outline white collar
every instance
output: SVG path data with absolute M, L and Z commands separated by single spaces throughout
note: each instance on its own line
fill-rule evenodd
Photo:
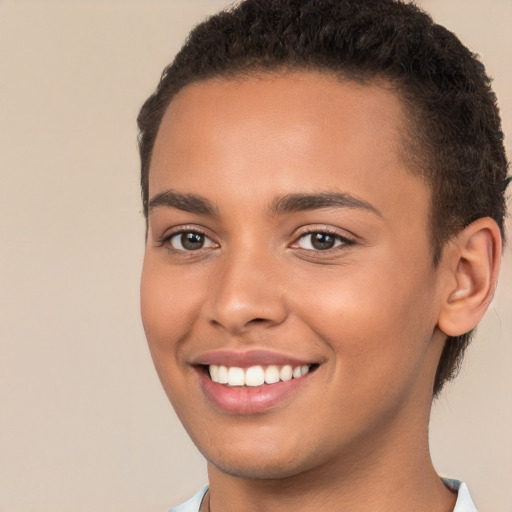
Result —
M 456 504 L 453 512 L 478 512 L 466 484 L 457 480 L 445 478 L 442 478 L 443 483 L 451 490 L 458 493 Z

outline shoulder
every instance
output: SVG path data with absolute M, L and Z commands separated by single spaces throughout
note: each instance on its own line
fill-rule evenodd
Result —
M 457 480 L 446 478 L 442 478 L 443 483 L 451 490 L 457 493 L 457 499 L 455 507 L 453 512 L 478 512 L 475 506 L 466 484 Z
M 170 510 L 169 512 L 198 512 L 200 506 L 205 494 L 208 489 L 208 486 L 205 486 L 197 493 L 191 498 L 185 502 L 178 506 Z

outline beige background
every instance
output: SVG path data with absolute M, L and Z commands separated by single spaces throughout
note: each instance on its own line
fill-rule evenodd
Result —
M 227 2 L 217 0 L 57 1 L 0 1 L 0 512 L 165 511 L 205 483 L 204 463 L 174 417 L 152 368 L 139 318 L 138 284 L 143 246 L 143 224 L 140 212 L 135 120 L 139 106 L 155 85 L 161 69 L 170 59 L 194 22 Z M 465 369 L 434 409 L 431 433 L 433 453 L 439 472 L 467 480 L 481 511 L 512 512 L 512 396 L 512 256 L 508 249 L 499 290 L 467 358 Z M 501 102 L 510 157 L 512 136 L 512 0 L 423 0 L 422 5 L 459 34 L 469 46 L 483 55 Z

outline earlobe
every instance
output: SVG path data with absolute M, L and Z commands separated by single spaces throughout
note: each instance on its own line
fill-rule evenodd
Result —
M 438 328 L 448 336 L 458 336 L 470 331 L 477 325 L 485 313 L 492 299 L 496 285 L 501 257 L 501 233 L 495 221 L 487 217 L 479 219 L 468 226 L 446 245 L 441 263 L 445 276 L 442 302 L 438 322 Z

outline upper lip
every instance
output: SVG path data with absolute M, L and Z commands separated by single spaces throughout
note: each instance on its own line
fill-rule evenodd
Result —
M 240 367 L 245 368 L 258 365 L 264 366 L 271 365 L 284 365 L 299 366 L 317 363 L 317 361 L 303 359 L 281 353 L 265 350 L 252 350 L 246 351 L 224 350 L 216 350 L 203 353 L 192 359 L 191 364 L 196 365 L 222 365 L 232 367 Z

